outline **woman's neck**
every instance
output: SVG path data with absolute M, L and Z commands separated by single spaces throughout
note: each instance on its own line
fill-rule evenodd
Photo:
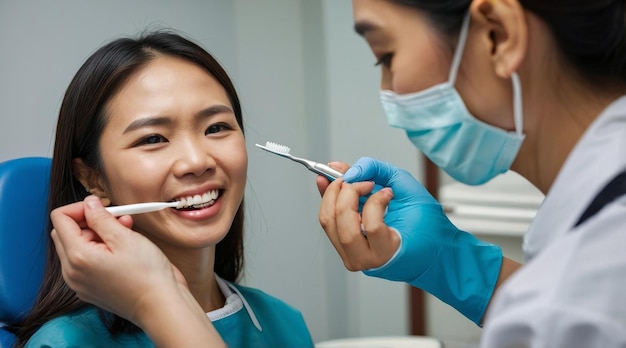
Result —
M 214 246 L 209 249 L 199 250 L 186 250 L 174 251 L 170 250 L 164 251 L 173 265 L 175 265 L 185 278 L 189 289 L 191 293 L 206 313 L 223 307 L 225 303 L 225 299 L 223 294 L 217 283 L 214 272 L 215 250 Z

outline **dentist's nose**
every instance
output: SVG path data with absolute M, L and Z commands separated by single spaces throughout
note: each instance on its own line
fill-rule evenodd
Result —
M 392 90 L 392 77 L 390 71 L 386 68 L 382 68 L 381 71 L 381 75 L 380 86 L 381 90 Z
M 177 159 L 174 166 L 173 171 L 176 176 L 181 177 L 187 175 L 192 175 L 199 176 L 215 168 L 216 163 L 205 143 L 203 147 L 202 141 L 196 141 L 188 140 L 177 147 L 176 152 Z

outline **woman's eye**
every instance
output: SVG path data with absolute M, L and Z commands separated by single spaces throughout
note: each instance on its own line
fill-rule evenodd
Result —
M 381 56 L 375 64 L 375 66 L 378 66 L 383 65 L 383 66 L 388 68 L 391 64 L 392 54 L 388 53 Z
M 167 139 L 160 135 L 153 134 L 145 137 L 140 140 L 137 144 L 138 145 L 149 145 L 156 144 L 164 142 L 167 142 Z
M 205 135 L 217 133 L 221 131 L 231 129 L 231 128 L 229 125 L 221 123 L 216 123 L 218 124 L 213 124 L 208 127 L 205 132 Z

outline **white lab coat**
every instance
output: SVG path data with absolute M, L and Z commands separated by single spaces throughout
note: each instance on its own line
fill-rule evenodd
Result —
M 610 105 L 593 123 L 572 151 L 547 195 L 524 239 L 525 265 L 497 291 L 486 317 L 481 343 L 481 347 L 505 348 L 510 347 L 557 348 L 626 347 L 626 195 L 619 198 L 577 228 L 572 227 L 599 191 L 620 172 L 626 170 L 626 97 L 622 97 Z

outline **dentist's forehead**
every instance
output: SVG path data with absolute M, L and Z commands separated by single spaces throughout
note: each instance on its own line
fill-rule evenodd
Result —
M 353 0 L 353 11 L 354 29 L 357 34 L 364 37 L 369 33 L 378 29 L 384 26 L 388 13 L 384 8 L 385 6 L 389 6 L 389 2 L 377 0 Z
M 390 27 L 399 26 L 398 22 L 406 21 L 407 19 L 414 20 L 421 18 L 414 15 L 417 13 L 416 9 L 391 0 L 353 0 L 353 11 L 354 29 L 359 35 L 364 36 L 371 32 L 382 30 Z

